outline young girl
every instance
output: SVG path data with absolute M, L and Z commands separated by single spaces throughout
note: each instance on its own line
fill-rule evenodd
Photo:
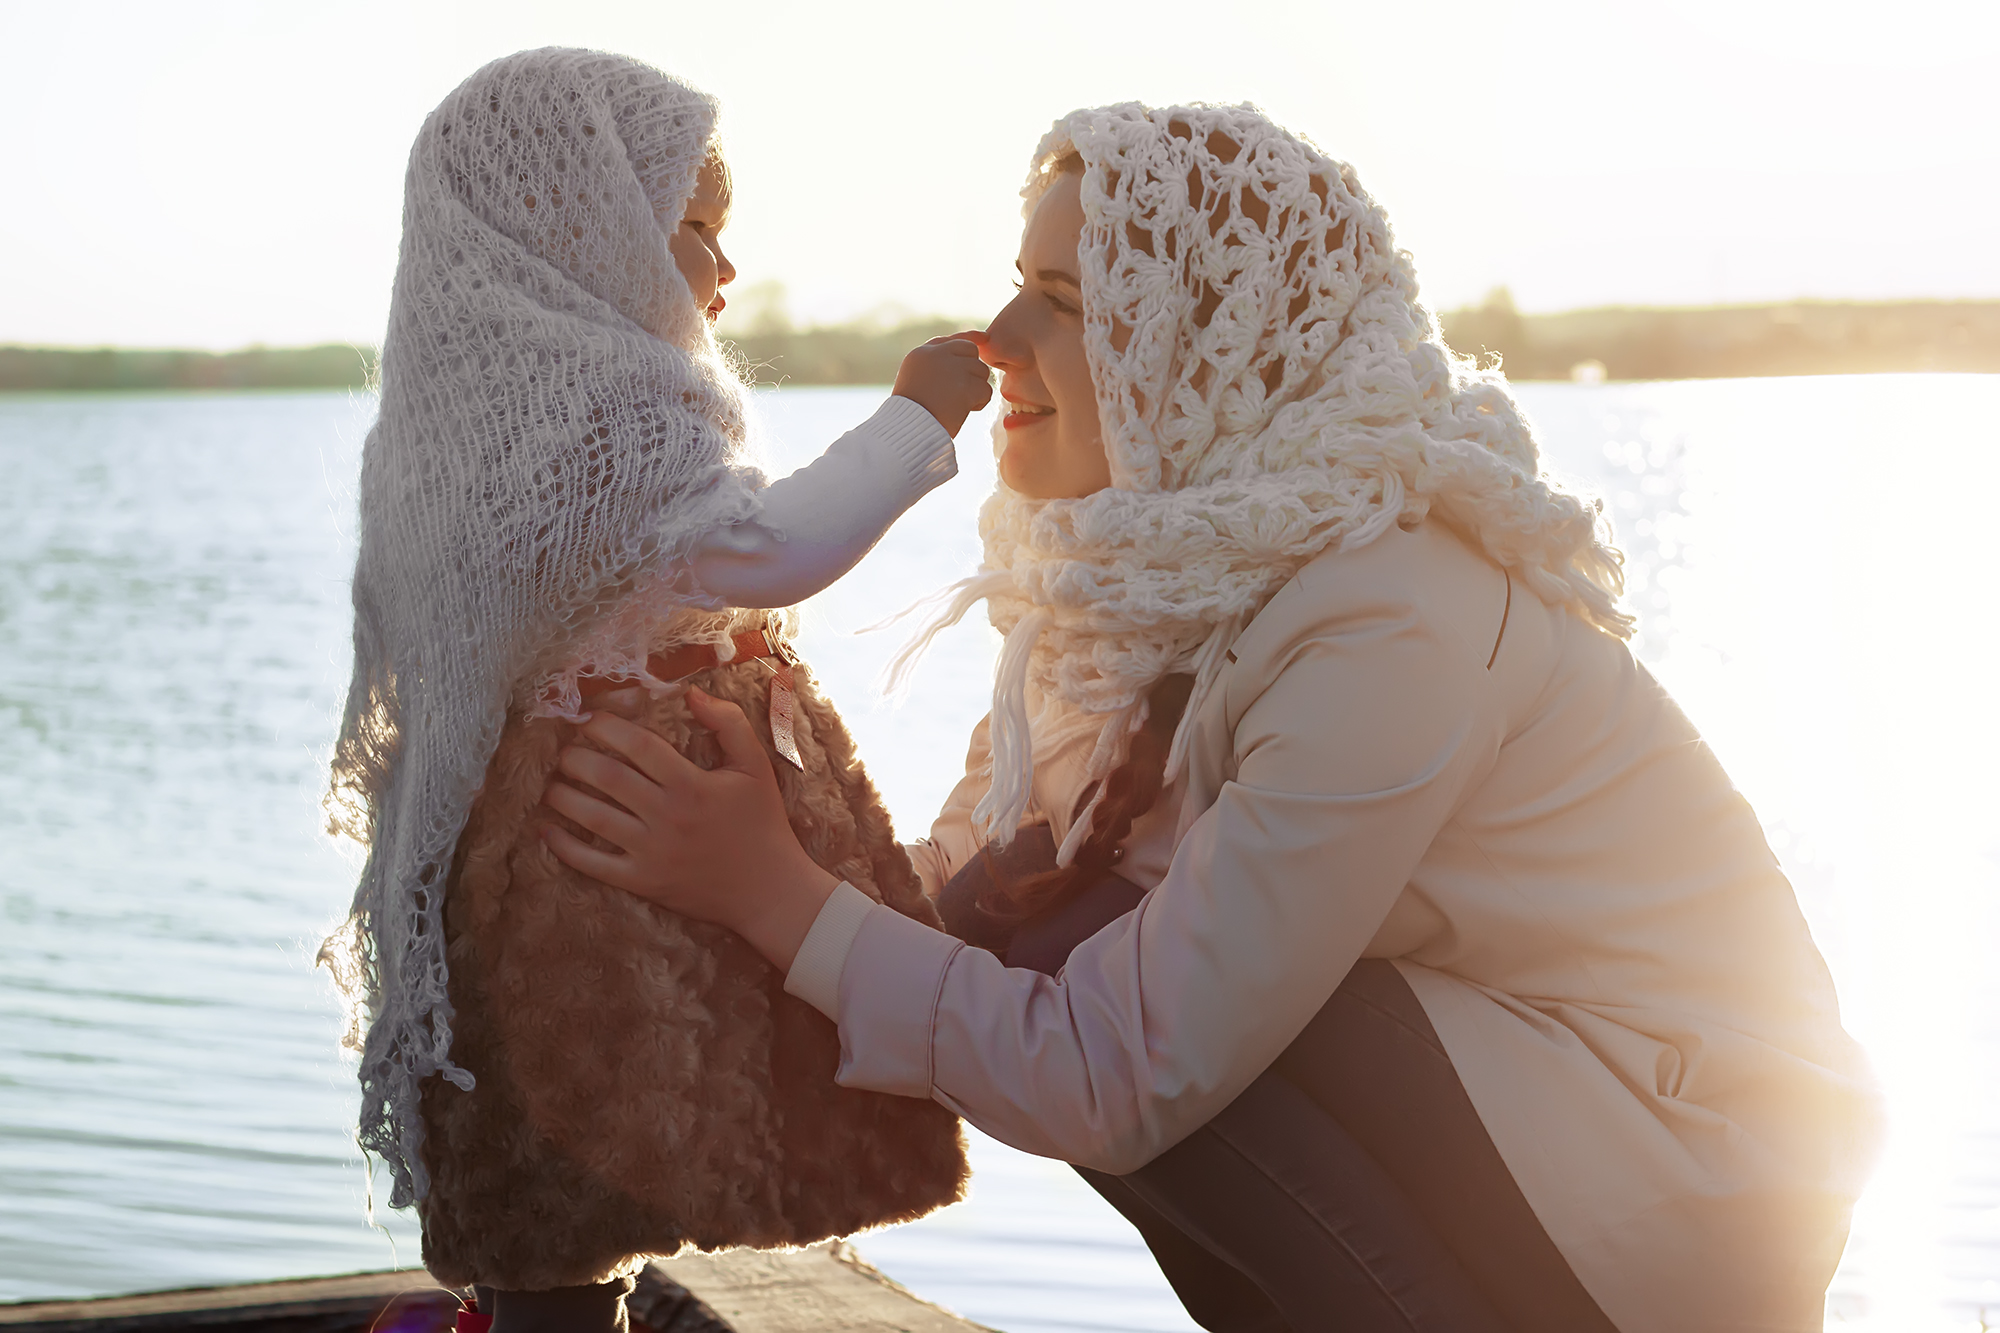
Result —
M 833 1025 L 781 991 L 779 976 L 730 935 L 612 893 L 559 865 L 537 840 L 537 802 L 558 753 L 593 707 L 614 709 L 704 764 L 714 744 L 690 730 L 681 681 L 742 702 L 781 765 L 789 824 L 822 863 L 898 911 L 935 921 L 840 722 L 789 645 L 796 618 L 784 610 L 850 568 L 906 506 L 956 471 L 950 436 L 988 396 L 987 373 L 970 343 L 942 341 L 909 354 L 885 407 L 802 472 L 768 487 L 744 454 L 745 389 L 721 359 L 709 328 L 734 272 L 717 239 L 730 209 L 710 98 L 646 65 L 602 53 L 549 49 L 497 60 L 449 95 L 420 130 L 407 171 L 404 234 L 383 360 L 381 413 L 363 452 L 353 685 L 332 768 L 333 826 L 369 847 L 351 918 L 323 952 L 353 1003 L 363 1096 L 360 1143 L 391 1166 L 394 1205 L 420 1208 L 426 1264 L 443 1283 L 499 1287 L 499 1327 L 610 1325 L 637 1258 L 693 1245 L 795 1245 L 922 1213 L 958 1196 L 965 1171 L 955 1118 L 941 1108 L 836 1087 Z M 521 1294 L 579 1288 L 570 1306 Z
M 987 561 L 952 610 L 982 599 L 1004 635 L 991 715 L 924 859 L 981 949 L 894 914 L 818 867 L 785 835 L 766 763 L 742 713 L 697 697 L 696 718 L 721 734 L 726 765 L 705 773 L 617 718 L 600 715 L 584 731 L 625 758 L 576 749 L 561 766 L 629 811 L 561 786 L 548 799 L 620 851 L 550 832 L 564 858 L 606 882 L 739 932 L 841 1028 L 841 1083 L 938 1101 L 1014 1147 L 1070 1161 L 1137 1226 L 1195 1318 L 1210 1330 L 1817 1331 L 1880 1116 L 1864 1057 L 1841 1027 L 1832 981 L 1755 816 L 1693 727 L 1625 646 L 1617 556 L 1597 533 L 1595 509 L 1540 476 L 1534 439 L 1504 380 L 1449 353 L 1383 214 L 1346 166 L 1247 107 L 1118 105 L 1066 117 L 1035 154 L 1018 296 L 982 341 L 1008 402 L 999 486 L 981 517 Z

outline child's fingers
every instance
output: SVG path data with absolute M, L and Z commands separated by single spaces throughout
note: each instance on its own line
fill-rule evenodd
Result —
M 701 770 L 652 731 L 610 713 L 598 713 L 582 728 L 582 732 L 630 762 L 634 768 L 661 786 L 670 788 L 683 784 Z
M 687 698 L 696 721 L 716 734 L 724 756 L 723 767 L 752 775 L 762 781 L 775 782 L 769 759 L 755 730 L 740 707 L 712 696 L 697 688 L 690 688 Z
M 937 337 L 927 341 L 926 346 L 942 346 L 957 342 L 969 343 L 975 354 L 989 342 L 986 332 L 975 330 L 965 330 Z M 966 353 L 953 349 L 956 354 L 965 355 Z
M 543 840 L 558 860 L 578 871 L 611 887 L 635 891 L 630 882 L 632 866 L 629 858 L 605 852 L 586 843 L 558 826 L 545 824 L 540 831 Z
M 630 814 L 563 782 L 555 781 L 550 783 L 543 795 L 543 803 L 587 830 L 606 839 L 627 852 L 643 839 L 646 831 L 644 825 Z

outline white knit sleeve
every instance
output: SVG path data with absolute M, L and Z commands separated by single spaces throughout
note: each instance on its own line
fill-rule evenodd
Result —
M 823 590 L 856 564 L 906 509 L 958 471 L 952 439 L 927 409 L 907 398 L 891 397 L 865 422 L 836 441 L 814 462 L 765 489 L 758 520 L 717 528 L 706 535 L 685 561 L 700 590 L 721 604 L 748 608 L 790 606 Z

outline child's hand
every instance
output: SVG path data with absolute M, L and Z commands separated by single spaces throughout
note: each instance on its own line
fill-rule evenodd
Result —
M 723 765 L 705 772 L 651 731 L 604 711 L 596 712 L 582 731 L 613 754 L 574 744 L 563 749 L 543 802 L 618 849 L 610 852 L 591 845 L 553 824 L 543 826 L 544 840 L 558 859 L 591 877 L 689 917 L 717 923 L 737 933 L 784 972 L 838 881 L 810 859 L 794 835 L 767 755 L 743 710 L 691 688 L 686 696 L 696 722 L 715 732 L 723 752 Z M 608 801 L 561 780 L 564 776 L 598 790 Z
M 928 410 L 949 435 L 956 436 L 969 413 L 984 407 L 991 400 L 992 390 L 989 371 L 979 356 L 986 334 L 976 331 L 967 331 L 933 339 L 908 353 L 901 363 L 892 393 L 913 400 Z

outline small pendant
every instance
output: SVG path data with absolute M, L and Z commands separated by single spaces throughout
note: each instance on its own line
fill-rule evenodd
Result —
M 769 713 L 772 738 L 776 751 L 797 769 L 804 771 L 804 764 L 795 740 L 796 701 L 794 672 L 790 661 L 781 659 L 773 674 L 770 686 Z

